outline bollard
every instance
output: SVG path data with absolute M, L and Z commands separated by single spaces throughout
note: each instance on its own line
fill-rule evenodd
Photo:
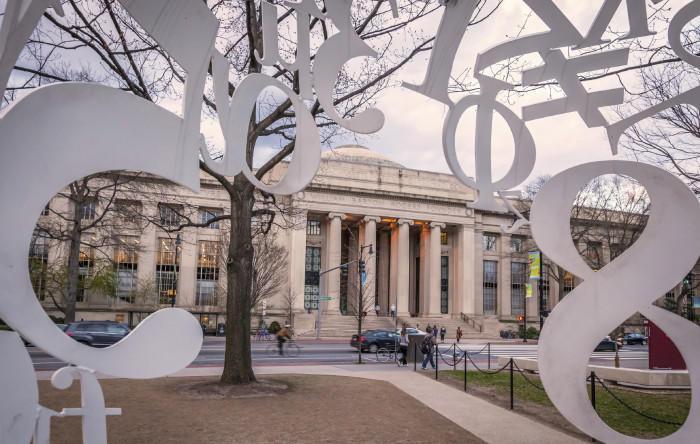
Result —
M 488 359 L 487 364 L 488 362 L 488 367 L 486 367 L 490 370 L 491 369 L 490 365 L 491 355 L 490 351 L 491 347 L 490 341 L 487 345 L 488 347 Z
M 457 360 L 456 351 L 456 346 L 453 345 L 453 363 L 456 369 Z
M 593 409 L 595 410 L 595 372 L 591 371 L 590 377 L 591 383 L 591 401 Z M 592 438 L 592 442 L 597 442 L 595 438 Z
M 464 368 L 464 390 L 466 393 L 467 387 L 467 356 L 465 351 Z
M 434 355 L 435 367 L 435 380 L 438 380 L 438 373 L 439 355 L 438 347 L 436 344 L 435 349 Z
M 509 365 L 510 363 L 510 409 L 513 410 L 514 406 L 514 401 L 513 380 L 513 358 L 510 358 Z

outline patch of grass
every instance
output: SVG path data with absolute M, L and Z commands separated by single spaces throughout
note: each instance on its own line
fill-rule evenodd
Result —
M 645 418 L 624 406 L 602 387 L 596 384 L 596 411 L 603 421 L 615 430 L 626 435 L 647 439 L 667 436 L 678 430 L 680 426 L 661 423 Z M 631 407 L 652 417 L 670 422 L 684 423 L 689 412 L 691 396 L 689 391 L 674 392 L 637 390 L 607 386 L 611 392 Z M 505 397 L 510 397 L 510 378 L 508 370 L 495 374 L 486 374 L 476 371 L 467 371 L 467 393 L 471 384 L 484 387 L 492 387 Z M 547 406 L 553 406 L 545 392 L 536 388 L 516 372 L 514 378 L 514 397 Z M 440 373 L 459 381 L 464 381 L 464 371 L 449 370 Z M 527 378 L 539 387 L 543 387 L 539 377 L 533 374 L 527 374 Z

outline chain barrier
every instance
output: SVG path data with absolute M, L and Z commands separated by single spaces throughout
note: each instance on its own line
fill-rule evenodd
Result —
M 542 387 L 536 384 L 525 375 L 525 371 L 519 368 L 517 364 L 513 360 L 514 365 L 516 368 L 518 373 L 531 385 L 537 389 L 543 391 L 545 391 L 544 387 Z
M 444 353 L 436 346 L 437 354 L 444 363 L 449 366 L 456 368 L 457 364 L 461 362 L 464 357 L 467 353 L 460 349 L 461 353 L 457 353 L 457 347 L 454 343 L 452 347 L 451 345 L 446 351 L 447 352 L 454 347 L 455 349 L 454 354 L 448 355 L 451 359 L 449 360 L 452 362 L 449 362 L 443 357 L 448 353 Z M 454 358 L 459 355 L 459 359 L 455 360 Z
M 609 394 L 617 401 L 630 410 L 645 418 L 664 424 L 680 426 L 685 423 L 679 422 L 667 421 L 653 417 L 632 407 L 613 393 L 604 383 L 601 379 L 595 376 L 595 378 L 605 390 Z M 590 381 L 590 377 L 586 379 Z
M 510 362 L 502 367 L 498 370 L 492 371 L 485 371 L 479 368 L 469 355 L 470 354 L 466 354 L 467 359 L 471 362 L 475 369 L 482 373 L 487 374 L 495 374 L 499 373 L 505 369 L 510 366 Z

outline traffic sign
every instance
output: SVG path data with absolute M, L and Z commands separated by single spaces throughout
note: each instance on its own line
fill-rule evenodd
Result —
M 321 300 L 330 300 L 333 298 L 331 297 L 321 297 Z

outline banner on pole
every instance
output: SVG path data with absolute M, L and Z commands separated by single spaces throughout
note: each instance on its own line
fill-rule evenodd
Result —
M 526 290 L 526 298 L 531 298 L 532 296 L 532 285 L 530 284 L 525 284 Z
M 529 255 L 530 270 L 531 274 L 530 275 L 530 279 L 540 279 L 540 252 L 530 252 Z

